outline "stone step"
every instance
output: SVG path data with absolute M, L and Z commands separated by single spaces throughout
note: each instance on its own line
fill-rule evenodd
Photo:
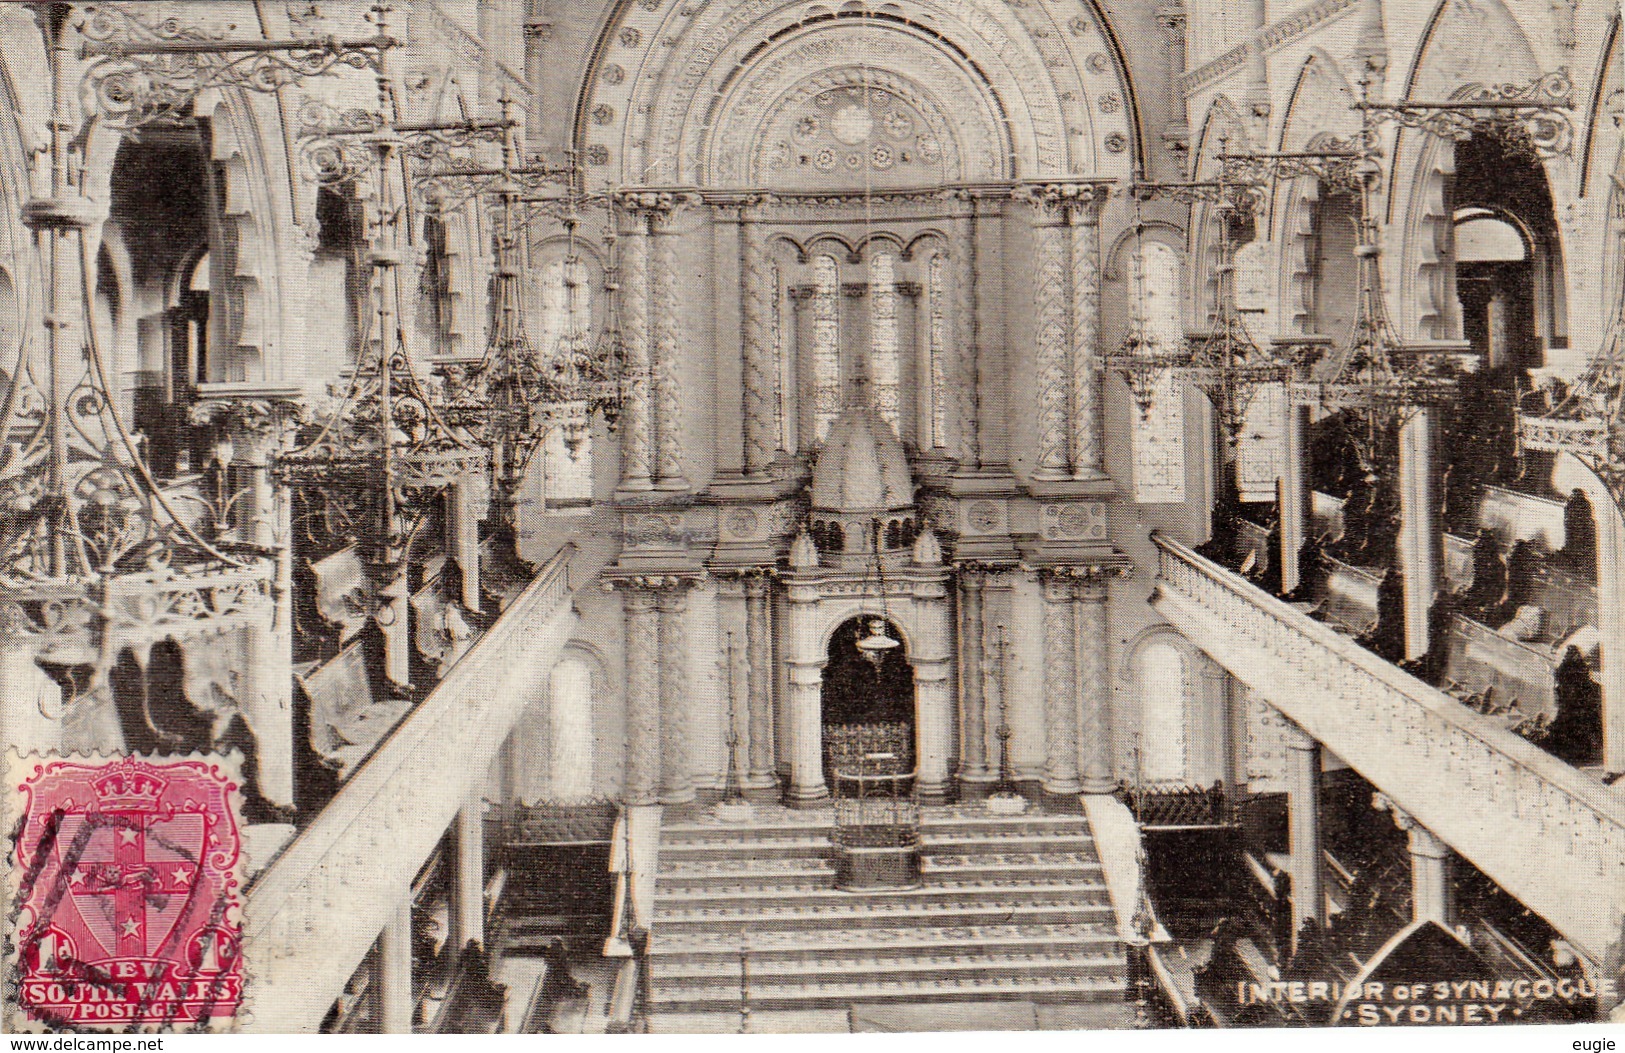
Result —
M 721 887 L 769 889 L 776 886 L 799 888 L 831 887 L 837 871 L 833 860 L 809 858 L 775 859 L 668 859 L 662 860 L 657 886 L 663 891 L 693 891 Z M 1066 881 L 1090 884 L 1103 882 L 1102 866 L 1088 853 L 1066 853 L 976 854 L 928 855 L 922 860 L 921 873 L 928 885 L 952 881 L 992 882 L 1022 877 L 1050 885 Z
M 944 877 L 915 889 L 847 891 L 825 884 L 755 886 L 748 883 L 693 889 L 660 889 L 658 896 L 660 909 L 676 911 L 714 907 L 753 906 L 767 913 L 786 906 L 814 910 L 824 907 L 842 907 L 859 901 L 878 906 L 893 902 L 952 904 L 992 900 L 1009 904 L 1050 901 L 1106 902 L 1109 893 L 1105 887 L 1062 881 L 1042 881 L 1010 877 L 959 880 Z
M 836 927 L 855 928 L 891 928 L 951 925 L 1064 924 L 1109 921 L 1113 915 L 1103 889 L 1098 903 L 1085 900 L 1073 890 L 1069 895 L 1044 901 L 1012 902 L 996 898 L 983 902 L 951 902 L 871 896 L 857 897 L 842 893 L 846 900 L 829 903 L 788 902 L 767 911 L 759 904 L 744 900 L 720 906 L 674 908 L 661 897 L 653 923 L 655 931 L 670 933 L 712 929 L 737 931 L 744 926 L 754 931 L 799 930 Z
M 819 836 L 827 838 L 834 826 L 832 815 L 826 812 L 810 812 L 803 817 L 795 813 L 786 813 L 772 818 L 737 824 L 717 822 L 679 822 L 662 825 L 662 847 L 723 843 L 735 846 Z M 1001 837 L 1028 834 L 1039 836 L 1073 836 L 1090 838 L 1088 823 L 1080 816 L 1040 815 L 1004 818 L 981 815 L 951 815 L 927 811 L 921 818 L 922 833 L 946 837 Z
M 769 998 L 776 989 L 820 982 L 904 980 L 973 977 L 989 982 L 1024 977 L 1068 977 L 1110 975 L 1122 972 L 1122 956 L 1102 953 L 1007 952 L 991 951 L 970 955 L 922 954 L 911 957 L 874 960 L 856 956 L 762 963 L 751 961 L 747 973 L 751 992 Z M 681 962 L 666 960 L 656 961 L 651 977 L 653 990 L 714 987 L 737 992 L 740 986 L 739 961 Z
M 742 943 L 748 946 L 751 961 L 760 963 L 828 957 L 848 958 L 860 946 L 865 956 L 877 960 L 931 953 L 971 955 L 998 948 L 1038 953 L 1116 946 L 1118 940 L 1110 918 L 1094 923 L 1046 924 L 999 924 L 852 929 L 833 927 L 797 930 L 769 930 L 747 925 L 742 932 L 719 928 L 685 932 L 655 931 L 649 949 L 653 959 L 737 963 Z
M 1053 832 L 1024 833 L 1012 832 L 996 837 L 961 836 L 957 831 L 935 831 L 926 828 L 921 835 L 922 851 L 928 857 L 1076 853 L 1094 855 L 1093 840 L 1086 836 Z M 788 837 L 751 842 L 729 843 L 720 842 L 672 843 L 663 838 L 660 850 L 661 865 L 696 859 L 815 859 L 827 856 L 834 849 L 829 833 Z
M 1127 976 L 1120 973 L 1095 975 L 1012 977 L 990 980 L 972 976 L 932 976 L 921 979 L 888 979 L 869 981 L 860 978 L 777 987 L 767 991 L 749 993 L 752 1010 L 799 1009 L 894 1002 L 915 1004 L 974 1001 L 1097 1002 L 1123 999 Z M 694 988 L 672 987 L 652 992 L 651 1011 L 716 1010 L 738 1009 L 740 992 L 702 986 Z

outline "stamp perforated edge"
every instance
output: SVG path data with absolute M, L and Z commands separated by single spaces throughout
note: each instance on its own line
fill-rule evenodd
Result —
M 228 1019 L 211 1019 L 207 1031 L 240 1031 L 249 1020 L 253 989 L 252 956 L 247 945 L 245 918 L 248 882 L 250 841 L 243 815 L 243 755 L 235 749 L 224 753 L 146 754 L 20 751 L 10 747 L 0 752 L 0 827 L 5 836 L 3 864 L 0 872 L 0 1018 L 7 1033 L 67 1033 L 70 1029 L 54 1029 L 46 1022 L 32 1019 L 22 1010 L 19 983 L 21 967 L 17 920 L 21 905 L 19 845 L 25 802 L 20 782 L 48 763 L 62 762 L 97 766 L 133 759 L 152 764 L 198 763 L 217 769 L 227 782 L 226 803 L 238 836 L 238 852 L 231 876 L 237 899 L 232 918 L 243 937 L 239 942 L 242 997 L 235 1013 Z M 138 1033 L 174 1031 L 174 1027 L 83 1024 L 71 1030 L 99 1033 Z

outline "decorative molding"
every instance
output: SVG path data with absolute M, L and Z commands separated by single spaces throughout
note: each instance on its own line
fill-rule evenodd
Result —
M 1192 70 L 1178 81 L 1178 88 L 1186 97 L 1242 67 L 1250 54 L 1267 52 L 1302 37 L 1323 22 L 1355 6 L 1361 0 L 1316 0 L 1316 2 L 1263 29 L 1252 40 L 1240 44 L 1212 60 Z

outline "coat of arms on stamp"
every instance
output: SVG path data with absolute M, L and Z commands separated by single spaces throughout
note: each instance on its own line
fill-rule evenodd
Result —
M 16 832 L 8 893 L 12 980 L 23 1022 L 63 1029 L 208 1029 L 231 1023 L 242 1003 L 242 861 L 237 777 L 221 758 L 13 758 L 9 767 L 7 827 Z

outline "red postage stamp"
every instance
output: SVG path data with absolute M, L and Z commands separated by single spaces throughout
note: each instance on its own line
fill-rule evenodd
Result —
M 13 993 L 24 1023 L 59 1029 L 214 1029 L 231 1024 L 241 1004 L 244 984 L 241 939 L 242 850 L 237 777 L 223 758 L 12 758 L 7 771 L 8 827 L 15 837 L 8 889 Z

